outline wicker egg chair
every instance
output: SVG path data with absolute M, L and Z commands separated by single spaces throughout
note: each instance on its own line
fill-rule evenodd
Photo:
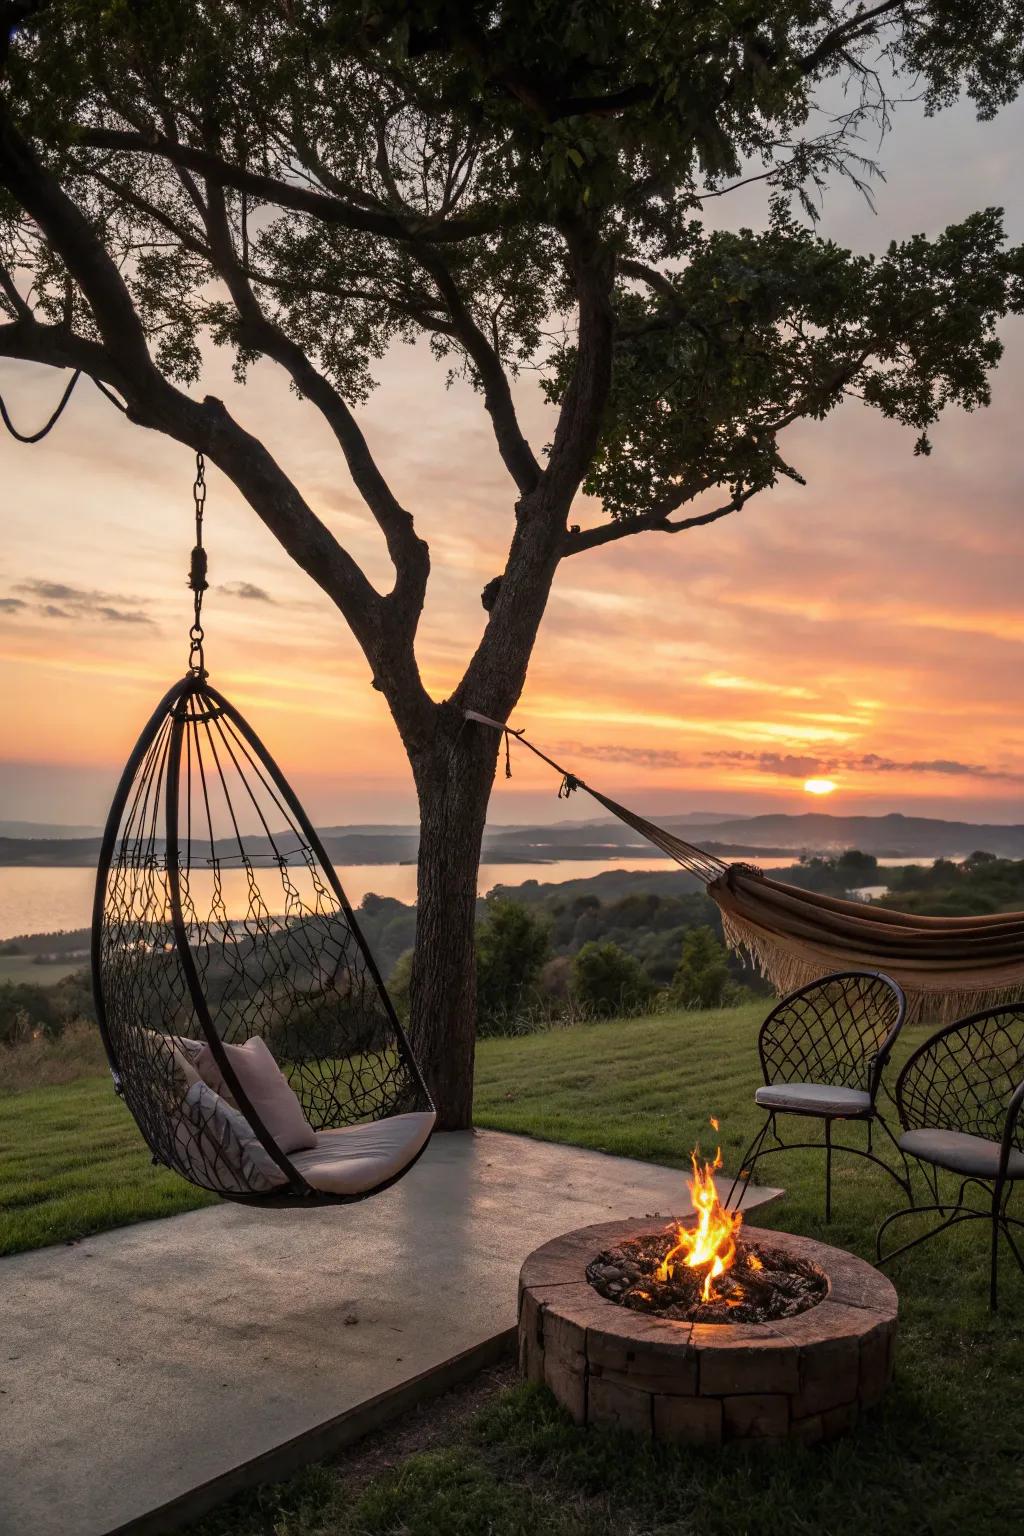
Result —
M 196 596 L 189 673 L 165 693 L 142 732 L 120 780 L 104 831 L 95 892 L 91 961 L 96 1013 L 115 1083 L 158 1163 L 224 1198 L 277 1206 L 347 1203 L 380 1192 L 405 1174 L 423 1152 L 435 1124 L 434 1107 L 404 1032 L 330 859 L 288 782 L 241 713 L 207 680 L 200 615 L 206 568 L 201 539 L 204 486 L 201 459 L 196 484 L 196 540 L 190 581 Z

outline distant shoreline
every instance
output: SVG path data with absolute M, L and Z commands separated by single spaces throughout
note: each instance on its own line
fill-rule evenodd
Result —
M 641 857 L 673 862 L 670 856 L 657 846 L 645 843 L 612 846 L 585 844 L 564 846 L 538 853 L 535 847 L 504 844 L 497 848 L 486 845 L 481 858 L 481 864 L 510 864 L 552 866 L 569 861 L 603 862 L 632 860 Z M 42 850 L 34 857 L 10 856 L 0 847 L 0 869 L 96 868 L 99 849 L 82 853 Z M 382 853 L 376 856 L 364 849 L 350 851 L 327 846 L 334 864 L 388 867 L 414 867 L 418 861 L 416 856 L 398 857 Z M 787 858 L 797 862 L 805 850 L 776 847 L 730 846 L 708 843 L 703 850 L 728 859 Z

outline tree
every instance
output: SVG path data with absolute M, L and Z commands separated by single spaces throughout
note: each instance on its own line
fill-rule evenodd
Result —
M 0 1044 L 13 1045 L 21 1043 L 38 1033 L 55 1039 L 61 1032 L 67 1020 L 57 1002 L 54 989 L 43 988 L 34 984 L 5 982 L 0 988 Z
M 590 941 L 581 948 L 573 959 L 572 978 L 573 998 L 599 1015 L 611 1015 L 621 1012 L 631 1012 L 651 1001 L 655 988 L 636 959 L 614 942 Z
M 1021 253 L 1006 250 L 998 209 L 974 213 L 931 240 L 916 236 L 868 260 L 817 236 L 808 215 L 829 176 L 868 177 L 859 131 L 885 126 L 904 82 L 934 111 L 964 93 L 989 117 L 1018 91 L 1022 73 L 1020 0 L 966 7 L 954 0 L 819 0 L 777 4 L 596 0 L 585 8 L 540 0 L 363 4 L 352 0 L 123 0 L 0 0 L 0 356 L 86 373 L 123 404 L 130 421 L 201 451 L 231 480 L 286 551 L 334 601 L 388 704 L 410 762 L 420 805 L 417 942 L 411 982 L 411 1029 L 445 1127 L 470 1123 L 475 1007 L 473 948 L 477 866 L 500 737 L 465 720 L 466 707 L 505 722 L 518 698 L 559 563 L 632 535 L 671 536 L 735 513 L 795 469 L 782 455 L 779 436 L 798 417 L 823 417 L 850 394 L 915 431 L 919 452 L 944 406 L 986 404 L 999 316 L 1020 306 Z M 416 642 L 431 553 L 366 442 L 357 417 L 379 357 L 396 338 L 419 338 L 479 392 L 510 480 L 508 558 L 481 595 L 487 621 L 450 698 L 433 699 L 420 678 Z M 216 399 L 193 395 L 206 342 L 231 348 L 239 377 L 256 357 L 273 361 L 327 426 L 392 560 L 391 590 L 378 590 L 262 443 Z M 708 230 L 704 206 L 752 177 L 772 188 L 772 215 L 765 230 Z M 522 369 L 536 369 L 557 415 L 549 447 L 539 454 L 520 426 L 512 384 Z M 581 487 L 604 508 L 587 527 L 571 520 Z M 845 87 L 843 113 L 814 114 Z
M 488 901 L 486 914 L 477 927 L 476 938 L 478 1006 L 481 1028 L 490 1021 L 509 1018 L 526 1003 L 536 986 L 542 969 L 550 953 L 550 932 L 545 919 L 522 903 L 505 898 L 493 898 Z
M 716 1008 L 722 1005 L 729 979 L 726 951 L 711 927 L 702 925 L 689 929 L 684 935 L 680 959 L 672 983 L 671 992 L 673 999 L 685 1008 Z
M 876 856 L 854 849 L 847 849 L 835 861 L 836 872 L 847 890 L 876 883 L 879 876 L 879 868 Z

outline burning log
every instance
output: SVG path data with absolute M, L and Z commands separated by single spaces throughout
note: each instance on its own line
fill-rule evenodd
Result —
M 587 1279 L 603 1296 L 633 1310 L 672 1319 L 702 1322 L 760 1323 L 795 1315 L 821 1300 L 828 1286 L 823 1275 L 811 1265 L 766 1248 L 749 1246 L 738 1239 L 743 1219 L 740 1211 L 729 1211 L 719 1200 L 713 1174 L 723 1165 L 719 1148 L 712 1161 L 701 1161 L 698 1147 L 691 1154 L 690 1194 L 696 1216 L 693 1226 L 677 1223 L 665 1233 L 627 1241 L 598 1255 L 586 1268 Z

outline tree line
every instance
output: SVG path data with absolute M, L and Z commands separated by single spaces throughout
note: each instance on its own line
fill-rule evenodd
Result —
M 476 934 L 478 1004 L 481 1033 L 516 1033 L 556 1019 L 638 1014 L 662 1007 L 721 1007 L 769 990 L 759 975 L 723 945 L 719 909 L 705 893 L 686 890 L 687 879 L 668 872 L 616 873 L 544 886 L 533 880 L 515 888 L 500 888 L 477 903 Z M 849 849 L 837 855 L 808 858 L 778 874 L 786 881 L 841 896 L 860 886 L 886 886 L 884 905 L 924 915 L 971 915 L 1024 909 L 1024 860 L 1002 859 L 980 849 L 959 863 L 941 857 L 930 864 L 882 868 L 872 855 Z M 0 984 L 0 1044 L 14 1045 L 41 1035 L 56 1039 L 73 1020 L 93 1017 L 88 975 L 83 970 L 49 987 L 23 982 Z M 416 918 L 416 906 L 368 892 L 359 908 L 359 924 L 400 1011 L 407 1011 Z M 0 943 L 0 957 L 36 954 L 41 961 L 60 951 L 79 954 L 84 934 L 68 932 Z

